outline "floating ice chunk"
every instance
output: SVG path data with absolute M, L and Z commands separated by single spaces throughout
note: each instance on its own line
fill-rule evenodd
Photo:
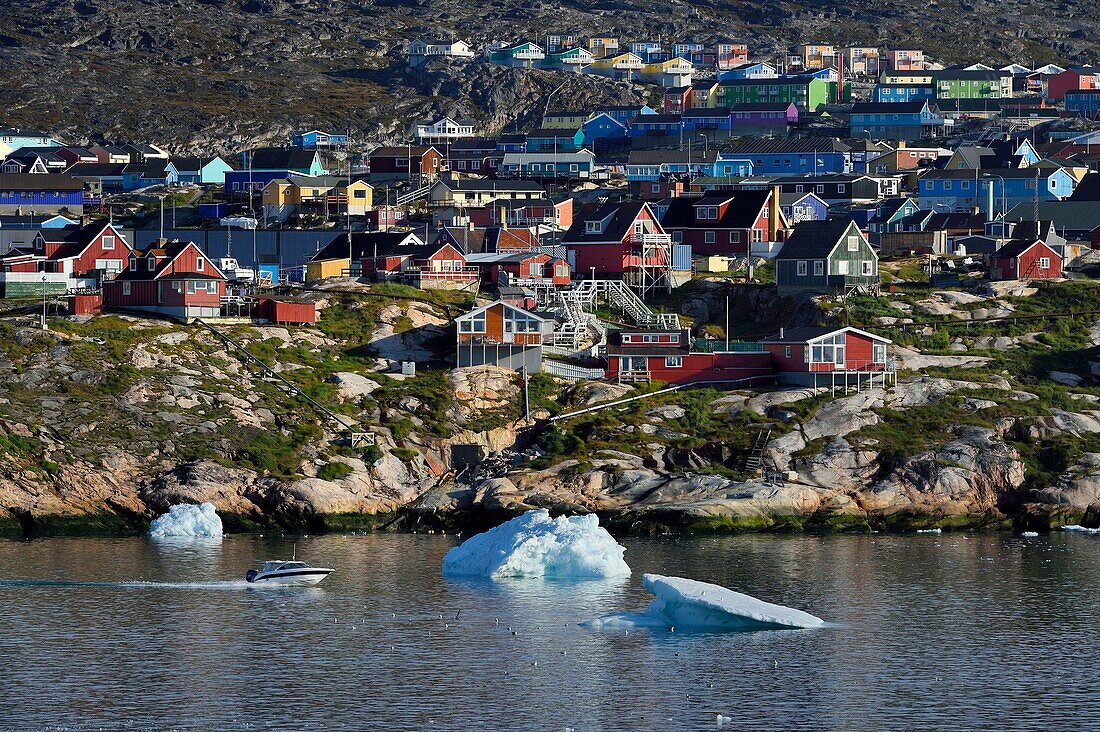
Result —
M 759 630 L 793 628 L 815 628 L 825 625 L 822 619 L 802 611 L 766 602 L 720 586 L 688 579 L 649 574 L 643 574 L 643 586 L 655 596 L 644 613 L 626 613 L 607 616 L 583 623 L 586 627 L 601 628 L 621 628 L 642 627 L 671 629 L 676 628 L 703 630 Z
M 923 534 L 942 534 L 942 528 L 932 528 L 930 529 L 918 529 L 916 533 Z
M 1024 531 L 1021 535 L 1022 537 L 1033 538 L 1039 536 L 1038 532 L 1032 531 Z
M 551 518 L 547 509 L 531 510 L 490 530 L 472 537 L 446 554 L 443 561 L 443 574 L 451 576 L 575 578 L 604 578 L 628 576 L 631 570 L 623 558 L 625 550 L 600 524 L 596 515 Z
M 213 503 L 204 503 L 200 505 L 188 504 L 179 504 L 171 507 L 168 513 L 162 515 L 153 521 L 148 535 L 153 538 L 186 537 L 217 538 L 223 535 L 222 522 Z
M 1076 525 L 1066 525 L 1062 527 L 1064 531 L 1068 532 L 1079 533 L 1100 534 L 1100 528 L 1093 528 Z

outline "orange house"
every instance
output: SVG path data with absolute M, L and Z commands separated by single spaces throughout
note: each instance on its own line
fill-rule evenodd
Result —
M 529 373 L 541 372 L 542 345 L 545 338 L 553 333 L 554 321 L 505 302 L 499 300 L 493 303 L 473 310 L 455 319 L 456 325 L 456 346 L 457 364 L 459 368 L 488 365 L 519 370 L 526 368 Z

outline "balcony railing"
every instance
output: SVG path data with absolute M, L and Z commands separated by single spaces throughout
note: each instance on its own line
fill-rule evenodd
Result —
M 830 275 L 827 279 L 828 285 L 835 286 L 854 287 L 861 286 L 876 285 L 881 283 L 881 278 L 877 275 Z

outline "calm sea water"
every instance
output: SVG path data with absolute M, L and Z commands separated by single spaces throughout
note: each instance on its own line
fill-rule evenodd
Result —
M 239 580 L 253 561 L 291 554 L 289 538 L 228 537 L 219 545 L 157 544 L 145 539 L 59 539 L 0 543 L 0 729 L 361 730 L 717 730 L 717 714 L 732 718 L 724 729 L 887 730 L 1100 729 L 1100 537 L 1057 535 L 1032 539 L 987 535 L 832 537 L 749 537 L 623 541 L 636 576 L 619 582 L 453 581 L 440 577 L 441 556 L 456 542 L 452 537 L 389 534 L 298 539 L 298 557 L 339 570 L 317 589 L 249 589 Z M 592 632 L 576 624 L 602 614 L 645 607 L 642 571 L 694 577 L 809 611 L 836 624 L 823 630 L 717 634 Z

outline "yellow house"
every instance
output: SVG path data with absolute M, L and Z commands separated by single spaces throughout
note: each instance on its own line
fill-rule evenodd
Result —
M 547 129 L 564 129 L 575 130 L 580 128 L 590 117 L 589 113 L 584 111 L 559 111 L 550 111 L 544 115 L 542 123 L 542 128 Z
M 599 58 L 583 69 L 583 73 L 594 74 L 622 80 L 629 80 L 635 72 L 639 71 L 643 65 L 642 59 L 635 54 L 628 52 L 611 57 Z
M 306 278 L 307 282 L 335 277 L 344 276 L 350 269 L 350 258 L 343 258 L 341 259 L 331 259 L 312 261 L 308 262 L 306 266 Z
M 928 71 L 896 71 L 888 70 L 883 72 L 880 78 L 881 83 L 887 85 L 928 85 L 933 83 L 932 72 Z
M 797 47 L 797 51 L 804 68 L 809 69 L 815 69 L 826 68 L 836 63 L 836 52 L 834 46 L 826 44 L 802 44 Z
M 717 107 L 717 92 L 718 86 L 717 82 L 704 81 L 706 82 L 694 83 L 691 88 L 690 105 L 693 108 L 713 108 Z
M 341 190 L 345 197 L 343 202 L 346 207 L 347 213 L 353 216 L 361 216 L 373 209 L 373 195 L 374 187 L 362 180 L 352 182 L 350 186 L 343 186 Z M 350 191 L 350 198 L 346 197 Z
M 587 50 L 596 58 L 603 58 L 617 55 L 619 46 L 617 37 L 590 37 L 587 42 Z

